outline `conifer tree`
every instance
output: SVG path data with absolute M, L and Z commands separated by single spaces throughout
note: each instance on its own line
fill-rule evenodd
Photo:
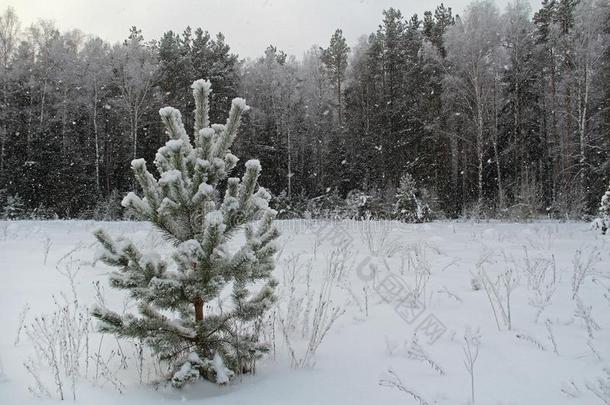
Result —
M 173 366 L 172 383 L 176 388 L 200 377 L 223 384 L 236 374 L 253 371 L 255 361 L 269 348 L 258 339 L 262 316 L 275 300 L 274 290 L 277 283 L 270 275 L 274 268 L 275 241 L 279 234 L 273 223 L 276 212 L 268 207 L 270 193 L 256 184 L 262 168 L 257 160 L 247 161 L 243 178 L 228 177 L 239 160 L 229 150 L 237 134 L 242 114 L 249 109 L 244 99 L 234 98 L 226 125 L 210 125 L 208 116 L 211 85 L 209 81 L 197 80 L 192 86 L 195 103 L 193 144 L 185 131 L 179 110 L 169 107 L 162 108 L 159 112 L 170 139 L 158 150 L 154 162 L 160 178 L 150 173 L 143 159 L 133 159 L 132 168 L 142 190 L 143 198 L 131 192 L 122 201 L 123 206 L 154 225 L 174 248 L 171 258 L 162 258 L 158 254 L 141 251 L 133 242 L 123 239 L 114 240 L 103 230 L 96 231 L 95 236 L 102 246 L 99 258 L 108 265 L 116 268 L 109 278 L 112 287 L 129 291 L 130 296 L 138 302 L 138 314 L 119 314 L 101 306 L 94 307 L 92 314 L 100 320 L 100 331 L 141 340 L 163 359 Z M 245 242 L 236 250 L 228 248 L 229 241 L 242 230 Z M 259 291 L 252 291 L 255 282 Z
M 328 71 L 337 95 L 338 117 L 339 125 L 342 125 L 342 103 L 341 99 L 342 91 L 342 86 L 348 62 L 348 56 L 351 49 L 347 46 L 347 42 L 341 29 L 337 29 L 331 38 L 329 48 L 323 49 L 321 59 Z
M 400 220 L 408 222 L 422 222 L 426 220 L 429 213 L 429 209 L 427 205 L 420 200 L 417 195 L 418 193 L 417 187 L 414 178 L 408 173 L 404 173 L 401 177 L 399 187 L 396 196 L 397 197 L 394 214 Z

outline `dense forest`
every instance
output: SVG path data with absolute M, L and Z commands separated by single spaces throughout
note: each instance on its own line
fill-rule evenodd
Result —
M 244 119 L 243 131 L 233 148 L 244 161 L 259 158 L 264 169 L 260 181 L 275 196 L 274 203 L 283 216 L 338 214 L 342 209 L 350 215 L 392 215 L 405 188 L 435 216 L 480 215 L 522 217 L 540 215 L 579 218 L 596 211 L 610 176 L 610 6 L 608 0 L 544 0 L 536 12 L 517 0 L 501 10 L 491 1 L 475 1 L 459 16 L 443 4 L 421 16 L 408 16 L 393 8 L 383 11 L 379 28 L 349 46 L 340 28 L 330 34 L 328 43 L 313 46 L 298 58 L 270 45 L 258 58 L 244 60 L 233 52 L 222 33 L 214 35 L 201 28 L 186 27 L 182 33 L 166 32 L 161 38 L 149 39 L 136 27 L 129 28 L 123 43 L 111 44 L 78 31 L 60 32 L 52 22 L 43 20 L 24 28 L 10 7 L 0 17 L 0 209 L 7 216 L 112 218 L 120 215 L 120 199 L 133 184 L 129 161 L 140 156 L 151 162 L 165 138 L 158 112 L 166 104 L 180 109 L 188 132 L 192 130 L 194 105 L 188 89 L 195 78 L 209 78 L 214 90 L 210 114 L 211 122 L 224 122 L 232 97 L 244 97 L 252 108 Z

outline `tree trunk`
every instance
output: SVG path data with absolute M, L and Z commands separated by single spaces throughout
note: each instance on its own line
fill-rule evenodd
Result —
M 496 165 L 497 175 L 498 197 L 498 205 L 500 209 L 504 209 L 504 193 L 502 181 L 501 171 L 501 167 L 499 159 L 498 142 L 498 113 L 497 108 L 496 85 L 496 77 L 494 77 L 494 136 L 493 141 L 494 157 Z
M 543 85 L 541 86 L 540 101 L 541 105 L 539 111 L 539 121 L 541 124 L 539 128 L 539 137 L 541 141 L 542 149 L 542 159 L 538 166 L 542 184 L 543 196 L 545 207 L 549 208 L 553 200 L 553 180 L 555 177 L 553 171 L 555 166 L 553 156 L 551 152 L 554 139 L 550 130 L 547 112 L 546 85 L 546 81 L 543 81 Z M 540 76 L 545 78 L 544 69 L 541 68 Z
M 587 158 L 586 154 L 587 140 L 586 126 L 587 120 L 587 111 L 589 95 L 589 78 L 588 74 L 589 64 L 587 59 L 584 68 L 584 81 L 579 88 L 579 139 L 580 163 L 579 161 L 580 169 L 580 185 L 582 193 L 587 193 L 585 189 L 587 181 L 587 172 L 586 168 L 587 164 Z M 587 194 L 583 194 L 584 199 Z
M 449 136 L 450 147 L 451 161 L 451 187 L 452 195 L 454 206 L 457 213 L 458 207 L 458 199 L 457 199 L 459 184 L 459 150 L 457 136 L 454 134 L 449 135 Z
M 574 134 L 572 131 L 572 97 L 570 84 L 567 84 L 564 99 L 565 116 L 563 132 L 564 142 L 565 145 L 564 150 L 565 153 L 564 158 L 565 160 L 564 167 L 566 167 L 570 173 L 569 179 L 572 180 L 573 168 L 572 170 L 574 157 L 573 144 Z
M 96 186 L 96 190 L 99 195 L 100 189 L 100 172 L 99 163 L 100 159 L 99 144 L 99 138 L 97 120 L 97 81 L 98 80 L 94 79 L 94 84 L 93 115 L 93 124 L 95 143 L 95 166 Z
M 337 89 L 338 109 L 338 113 L 339 127 L 343 126 L 342 125 L 342 111 L 341 92 L 341 80 L 339 77 L 337 80 Z
M 133 152 L 132 150 L 134 160 L 137 159 L 137 149 L 138 137 L 137 133 L 138 127 L 138 111 L 135 107 L 132 119 L 132 132 Z
M 5 151 L 6 139 L 8 135 L 8 131 L 6 123 L 8 117 L 4 116 L 2 121 L 2 125 L 0 128 L 0 180 L 4 172 L 4 165 Z M 3 88 L 3 102 L 6 109 L 8 106 L 8 89 L 5 81 Z
M 288 196 L 289 200 L 291 198 L 292 188 L 292 175 L 293 177 L 292 168 L 291 146 L 291 138 L 290 127 L 288 127 L 287 132 L 288 157 Z
M 551 139 L 558 142 L 559 146 L 559 157 L 555 151 L 555 156 L 553 156 L 555 173 L 553 177 L 552 198 L 553 203 L 555 202 L 559 194 L 559 190 L 564 170 L 563 160 L 564 152 L 564 147 L 563 138 L 557 127 L 557 116 L 556 112 L 557 108 L 557 99 L 556 70 L 554 53 L 552 48 L 550 53 L 551 61 L 550 63 L 551 67 L 551 77 L 550 81 L 551 89 L 551 104 L 550 108 L 551 114 Z
M 26 130 L 27 132 L 26 140 L 27 144 L 26 149 L 27 161 L 32 160 L 32 149 L 33 135 L 32 124 L 34 117 L 34 113 L 35 109 L 34 104 L 34 99 L 33 95 L 34 93 L 32 88 L 30 88 L 29 97 L 29 104 L 27 124 Z
M 46 91 L 47 85 L 46 78 L 43 84 L 41 98 L 40 112 L 39 121 L 41 126 L 42 126 L 44 119 L 44 111 L 45 105 Z
M 478 163 L 477 184 L 478 204 L 481 204 L 483 199 L 483 112 L 481 88 L 480 88 L 478 79 L 474 80 L 475 87 L 476 119 L 476 146 Z
M 112 164 L 111 158 L 111 154 L 112 150 L 111 145 L 111 138 L 107 126 L 107 119 L 105 120 L 104 129 L 105 136 L 104 139 L 104 156 L 105 178 L 105 189 L 108 194 L 111 190 L 111 173 L 112 169 L 111 162 Z M 107 114 L 103 114 L 106 116 L 107 118 Z
M 462 165 L 461 176 L 461 205 L 464 209 L 464 203 L 469 202 L 469 192 L 468 181 L 467 181 L 469 174 L 468 168 L 469 164 L 469 160 L 467 158 L 467 148 L 469 148 L 469 145 L 466 145 L 465 142 L 462 142 L 461 147 L 461 161 Z
M 203 307 L 204 303 L 203 299 L 200 297 L 194 301 L 195 315 L 195 320 L 198 321 L 202 321 L 203 319 Z
M 63 92 L 63 96 L 61 122 L 61 134 L 62 142 L 61 146 L 62 158 L 66 159 L 68 146 L 67 131 L 67 88 L 65 88 Z

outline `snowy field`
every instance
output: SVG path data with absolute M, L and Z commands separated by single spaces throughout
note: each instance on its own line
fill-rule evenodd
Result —
M 443 222 L 417 225 L 377 222 L 319 223 L 298 221 L 278 221 L 282 233 L 275 277 L 280 281 L 278 305 L 265 321 L 264 336 L 274 346 L 269 356 L 257 364 L 257 374 L 239 378 L 223 388 L 204 381 L 180 390 L 152 384 L 163 372 L 147 351 L 130 342 L 93 332 L 95 321 L 87 318 L 85 309 L 101 299 L 114 309 L 129 311 L 134 305 L 120 292 L 111 290 L 107 283 L 108 266 L 93 263 L 96 248 L 91 231 L 102 225 L 113 236 L 127 235 L 144 247 L 163 252 L 163 240 L 146 224 L 129 222 L 101 223 L 82 221 L 30 222 L 0 222 L 0 404 L 38 403 L 48 395 L 57 400 L 61 392 L 67 400 L 85 404 L 150 404 L 189 401 L 211 404 L 471 404 L 473 387 L 476 404 L 604 404 L 597 394 L 610 384 L 604 370 L 610 362 L 610 240 L 584 223 L 539 222 L 527 224 Z M 465 365 L 470 350 L 473 379 Z M 57 371 L 50 366 L 49 354 L 56 356 Z M 49 352 L 47 340 L 58 349 Z M 215 311 L 218 302 L 205 310 Z

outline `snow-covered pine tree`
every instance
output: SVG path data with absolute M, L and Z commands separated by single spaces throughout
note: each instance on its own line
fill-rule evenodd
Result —
M 396 202 L 394 212 L 395 217 L 400 220 L 408 222 L 422 222 L 426 220 L 429 212 L 428 206 L 417 197 L 417 187 L 414 179 L 409 173 L 405 172 L 401 177 L 399 187 L 396 196 Z
M 121 239 L 114 240 L 101 229 L 94 234 L 102 247 L 99 257 L 106 264 L 118 268 L 110 276 L 111 287 L 127 290 L 138 305 L 138 314 L 120 314 L 98 305 L 91 312 L 100 322 L 100 331 L 143 341 L 174 368 L 170 381 L 178 388 L 200 376 L 223 385 L 235 374 L 253 371 L 255 362 L 269 347 L 258 340 L 261 318 L 275 300 L 274 290 L 277 283 L 271 276 L 274 267 L 275 239 L 280 235 L 272 223 L 277 213 L 268 206 L 270 194 L 256 183 L 262 168 L 257 160 L 247 161 L 243 178 L 228 177 L 238 160 L 229 150 L 237 134 L 242 114 L 249 109 L 244 99 L 234 98 L 226 125 L 210 125 L 208 115 L 211 86 L 210 81 L 196 80 L 192 86 L 195 103 L 194 143 L 190 141 L 181 120 L 180 111 L 170 107 L 162 108 L 159 112 L 170 139 L 156 153 L 155 164 L 160 175 L 158 179 L 149 172 L 143 159 L 132 161 L 132 168 L 142 189 L 143 199 L 131 192 L 124 198 L 122 205 L 157 228 L 174 249 L 170 259 L 161 258 L 158 254 L 142 252 L 132 241 Z M 228 242 L 243 229 L 244 241 L 239 249 L 229 250 Z
M 602 197 L 600 206 L 599 210 L 601 215 L 602 229 L 602 234 L 605 235 L 610 224 L 610 184 L 608 188 Z

